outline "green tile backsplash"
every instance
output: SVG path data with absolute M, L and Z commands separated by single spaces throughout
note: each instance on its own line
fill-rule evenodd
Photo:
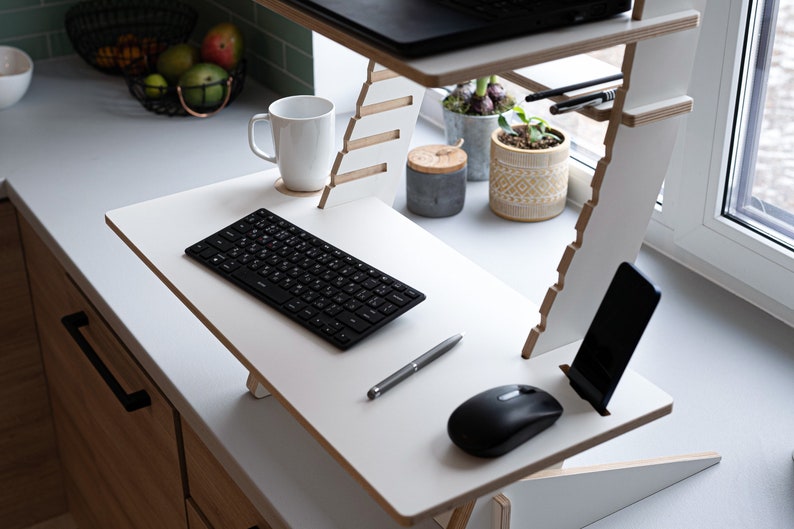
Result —
M 312 37 L 310 31 L 264 8 L 252 0 L 185 0 L 199 12 L 199 19 L 191 39 L 198 40 L 212 24 L 222 21 L 232 21 L 243 31 L 247 44 L 248 75 L 282 95 L 313 93 Z M 69 55 L 74 53 L 64 29 L 64 14 L 77 0 L 0 0 L 0 45 L 16 46 L 26 51 L 34 60 L 38 60 Z

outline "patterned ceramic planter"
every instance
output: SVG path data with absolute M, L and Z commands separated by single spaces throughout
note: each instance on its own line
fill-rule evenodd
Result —
M 565 207 L 568 183 L 568 164 L 570 141 L 568 135 L 556 130 L 552 131 L 563 138 L 563 143 L 549 149 L 535 150 L 520 149 L 503 144 L 497 138 L 502 129 L 495 129 L 491 135 L 489 199 L 490 208 L 498 215 L 507 219 L 528 222 L 545 220 L 559 215 Z

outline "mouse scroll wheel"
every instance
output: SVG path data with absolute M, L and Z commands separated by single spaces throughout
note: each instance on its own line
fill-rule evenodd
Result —
M 517 397 L 523 393 L 527 393 L 526 388 L 517 388 L 497 396 L 497 399 L 502 402 L 511 400 Z
M 505 393 L 501 394 L 496 398 L 500 401 L 508 401 L 520 395 L 521 393 L 519 389 L 515 389 Z
M 497 398 L 498 400 L 503 402 L 511 400 L 517 397 L 522 394 L 531 394 L 536 392 L 536 388 L 529 386 L 518 386 L 518 387 L 500 395 Z

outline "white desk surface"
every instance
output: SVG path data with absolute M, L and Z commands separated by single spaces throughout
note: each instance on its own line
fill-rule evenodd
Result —
M 672 398 L 635 373 L 627 371 L 609 407 L 612 415 L 602 418 L 574 393 L 558 366 L 572 361 L 577 343 L 526 361 L 519 354 L 537 310 L 528 300 L 383 203 L 374 199 L 365 199 L 326 210 L 317 209 L 317 198 L 287 198 L 272 187 L 278 173 L 273 169 L 111 211 L 105 219 L 117 233 L 301 423 L 399 523 L 411 523 L 464 503 L 672 411 Z M 352 349 L 342 353 L 185 257 L 183 249 L 259 207 L 266 207 L 426 293 L 428 299 Z M 554 426 L 502 458 L 487 460 L 466 455 L 449 441 L 446 432 L 447 417 L 461 402 L 484 389 L 508 383 L 526 383 L 546 389 L 561 402 L 566 412 Z M 463 330 L 466 338 L 452 351 L 377 400 L 369 401 L 364 394 L 371 386 L 446 337 Z

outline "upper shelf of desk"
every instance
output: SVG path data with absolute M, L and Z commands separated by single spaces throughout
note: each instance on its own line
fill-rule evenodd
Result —
M 627 14 L 605 20 L 507 40 L 423 58 L 409 59 L 395 55 L 378 47 L 285 2 L 277 0 L 255 0 L 261 5 L 305 27 L 321 34 L 424 86 L 433 87 L 449 85 L 488 75 L 498 74 L 528 66 L 626 43 L 636 42 L 696 27 L 699 23 L 699 13 L 694 10 L 684 10 L 672 14 L 635 21 Z

